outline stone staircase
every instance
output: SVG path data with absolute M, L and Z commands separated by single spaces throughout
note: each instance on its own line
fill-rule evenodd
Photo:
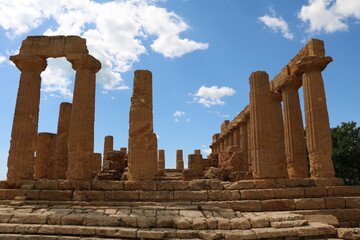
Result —
M 0 239 L 31 239 L 40 240 L 55 239 L 59 240 L 76 239 L 233 239 L 282 239 L 287 240 L 310 239 L 336 239 L 343 232 L 346 237 L 338 239 L 357 239 L 355 227 L 359 227 L 360 217 L 360 187 L 342 186 L 339 180 L 318 179 L 246 180 L 235 182 L 225 182 L 203 179 L 190 181 L 167 180 L 148 182 L 96 181 L 71 184 L 65 181 L 41 180 L 26 182 L 19 189 L 0 188 Z M 340 231 L 344 227 L 351 228 L 347 231 Z

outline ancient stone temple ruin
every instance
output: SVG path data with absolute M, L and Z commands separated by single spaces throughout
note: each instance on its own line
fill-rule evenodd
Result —
M 336 178 L 331 158 L 332 147 L 322 72 L 333 59 L 326 56 L 323 40 L 311 39 L 281 71 L 270 81 L 268 74 L 263 71 L 249 73 L 249 104 L 232 120 L 225 120 L 220 127 L 220 132 L 213 135 L 210 154 L 205 158 L 197 148 L 187 156 L 188 166 L 184 167 L 184 158 L 182 149 L 176 150 L 176 169 L 166 169 L 165 149 L 158 150 L 156 135 L 153 128 L 152 73 L 146 70 L 135 70 L 133 92 L 129 114 L 129 135 L 127 148 L 114 149 L 114 136 L 104 136 L 104 154 L 94 153 L 95 77 L 101 66 L 99 61 L 89 54 L 85 39 L 75 36 L 33 36 L 24 40 L 18 55 L 10 58 L 21 72 L 18 94 L 15 110 L 8 161 L 7 181 L 0 181 L 0 239 L 57 240 L 140 239 L 257 239 L 290 240 L 315 239 L 360 239 L 360 186 L 344 186 L 342 179 Z M 41 73 L 46 67 L 46 60 L 50 57 L 66 57 L 76 72 L 73 102 L 60 104 L 57 133 L 38 133 L 38 125 Z M 303 123 L 298 90 L 303 87 L 305 127 Z

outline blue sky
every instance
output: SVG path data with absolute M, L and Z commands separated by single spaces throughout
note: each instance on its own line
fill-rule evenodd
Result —
M 248 78 L 253 71 L 266 71 L 272 79 L 305 44 L 311 38 L 318 38 L 325 41 L 326 55 L 335 58 L 323 73 L 326 91 L 330 122 L 332 128 L 342 122 L 353 121 L 360 122 L 359 106 L 360 102 L 360 61 L 360 0 L 311 0 L 307 1 L 275 0 L 262 1 L 216 0 L 170 0 L 166 1 L 146 0 L 126 1 L 54 0 L 50 1 L 34 0 L 30 1 L 0 0 L 0 175 L 0 179 L 6 179 L 6 168 L 12 123 L 20 72 L 8 59 L 10 55 L 15 55 L 27 35 L 79 35 L 86 38 L 90 53 L 102 62 L 102 69 L 97 75 L 95 138 L 95 151 L 102 153 L 104 135 L 114 135 L 114 149 L 127 146 L 129 109 L 132 90 L 133 71 L 137 69 L 149 69 L 153 74 L 154 129 L 158 137 L 158 149 L 165 149 L 167 169 L 175 167 L 176 149 L 184 149 L 184 160 L 195 149 L 201 149 L 206 156 L 213 133 L 219 132 L 221 123 L 225 120 L 234 118 L 249 102 L 249 87 Z M 48 68 L 43 74 L 39 123 L 39 132 L 56 132 L 59 104 L 64 101 L 71 102 L 74 74 L 70 64 L 63 59 L 48 59 Z

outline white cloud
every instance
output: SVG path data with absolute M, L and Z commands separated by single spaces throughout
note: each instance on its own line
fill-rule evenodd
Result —
M 206 148 L 201 150 L 204 155 L 209 155 L 211 153 L 211 149 L 210 148 Z
M 220 88 L 216 86 L 209 87 L 201 86 L 196 94 L 193 95 L 194 99 L 194 101 L 204 105 L 204 106 L 209 107 L 213 105 L 222 105 L 226 103 L 220 99 L 226 96 L 231 96 L 235 94 L 235 90 L 229 87 L 220 87 Z
M 0 26 L 6 30 L 6 35 L 10 38 L 17 38 L 40 26 L 45 20 L 52 19 L 57 24 L 45 30 L 44 35 L 79 35 L 87 39 L 87 46 L 91 54 L 102 62 L 102 67 L 97 76 L 97 80 L 105 90 L 116 90 L 129 89 L 124 83 L 121 74 L 131 70 L 134 63 L 140 61 L 140 55 L 148 53 L 143 41 L 150 36 L 155 38 L 150 46 L 154 51 L 166 57 L 180 57 L 195 50 L 208 48 L 208 44 L 180 38 L 180 34 L 190 28 L 183 19 L 174 12 L 170 12 L 160 6 L 161 0 L 134 0 L 110 1 L 103 3 L 99 3 L 89 0 L 59 0 L 45 1 L 41 0 L 25 1 L 16 1 L 0 0 Z M 65 75 L 58 73 L 58 80 Z M 63 85 L 69 79 L 61 79 Z M 67 69 L 62 69 L 65 73 Z M 65 96 L 69 94 L 65 92 Z
M 271 16 L 267 15 L 267 14 L 261 17 L 259 17 L 257 18 L 273 31 L 276 32 L 281 32 L 283 36 L 284 37 L 290 40 L 292 40 L 294 36 L 290 31 L 289 28 L 288 23 L 281 17 L 277 17 L 275 12 L 271 6 L 269 9 L 271 13 Z
M 179 122 L 179 119 L 175 118 L 174 120 L 176 123 Z
M 0 64 L 6 61 L 7 60 L 4 56 L 0 54 Z
M 177 111 L 172 115 L 175 117 L 182 117 L 180 116 L 185 115 L 185 112 L 181 111 L 177 110 L 179 111 Z
M 186 122 L 190 122 L 191 121 L 188 117 L 186 120 Z
M 309 0 L 308 5 L 302 6 L 298 16 L 303 22 L 309 22 L 309 28 L 306 30 L 311 33 L 318 33 L 323 31 L 327 33 L 333 33 L 337 31 L 346 31 L 349 27 L 349 23 L 348 18 L 355 18 L 355 20 L 360 20 L 360 0 L 335 0 L 337 1 L 329 0 Z

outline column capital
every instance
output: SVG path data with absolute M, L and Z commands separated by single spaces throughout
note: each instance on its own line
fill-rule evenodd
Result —
M 45 70 L 47 66 L 47 61 L 41 57 L 32 55 L 22 55 L 18 54 L 20 55 L 10 56 L 10 59 L 16 66 L 21 72 L 41 72 Z
M 95 73 L 99 71 L 101 68 L 101 64 L 99 60 L 88 54 L 69 54 L 71 55 L 67 55 L 66 58 L 68 61 L 72 63 L 72 68 L 77 71 L 78 70 L 89 70 Z
M 324 70 L 329 63 L 333 61 L 332 57 L 308 56 L 306 57 L 305 57 L 300 61 L 296 64 L 298 68 L 296 72 L 296 75 L 300 75 L 307 72 L 319 71 L 320 72 Z

